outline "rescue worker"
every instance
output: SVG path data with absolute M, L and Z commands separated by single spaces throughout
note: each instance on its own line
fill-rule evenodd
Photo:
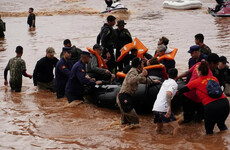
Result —
M 55 86 L 57 98 L 63 98 L 65 95 L 65 87 L 67 82 L 70 75 L 70 73 L 73 63 L 72 65 L 71 56 L 71 48 L 69 47 L 63 47 L 62 51 L 63 55 L 63 58 L 60 59 L 57 64 L 55 68 Z
M 4 32 L 5 30 L 5 25 L 1 18 L 1 14 L 0 17 L 0 38 L 4 38 L 5 36 Z
M 132 38 L 130 33 L 128 29 L 127 29 L 123 27 L 127 24 L 123 21 L 125 20 L 121 20 L 117 21 L 117 27 L 119 28 L 115 29 L 116 37 L 116 59 L 121 55 L 121 51 L 120 51 L 124 45 L 125 45 L 132 42 Z M 119 69 L 117 70 L 122 71 L 123 69 L 123 62 L 124 64 L 123 60 L 119 62 L 118 61 L 117 65 Z
M 108 69 L 108 68 L 104 60 L 101 56 L 103 52 L 103 48 L 99 44 L 96 44 L 93 46 L 93 50 L 99 55 L 91 54 L 91 58 L 89 63 L 88 63 L 86 68 L 87 72 L 87 73 L 91 78 L 95 78 L 97 80 L 111 81 L 110 82 L 115 78 L 115 75 L 111 73 Z M 99 60 L 101 60 L 101 64 L 98 63 L 100 63 Z
M 37 63 L 34 70 L 33 74 L 33 78 L 34 86 L 37 86 L 38 88 L 38 90 L 50 90 L 51 92 L 55 92 L 54 87 L 54 77 L 53 70 L 56 65 L 58 61 L 59 60 L 55 57 L 54 56 L 55 52 L 54 48 L 50 47 L 49 46 L 46 50 L 46 56 L 40 59 Z
M 153 82 L 156 84 L 160 83 L 159 82 L 158 80 L 153 80 L 152 82 L 149 78 L 145 78 L 148 74 L 147 70 L 142 70 L 143 66 L 143 63 L 140 58 L 136 57 L 132 60 L 132 67 L 128 73 L 127 74 L 125 78 L 116 100 L 119 107 L 122 115 L 121 118 L 121 124 L 127 124 L 131 125 L 135 124 L 139 124 L 139 119 L 134 108 L 134 103 L 132 99 L 132 97 L 137 89 L 139 83 L 145 83 L 145 84 Z
M 79 105 L 81 103 L 83 103 L 84 88 L 85 84 L 87 86 L 94 87 L 97 83 L 97 85 L 102 83 L 102 81 L 96 81 L 86 76 L 86 70 L 85 66 L 90 60 L 90 53 L 85 51 L 82 51 L 81 57 L 79 61 L 73 65 L 69 78 L 66 85 L 65 92 L 69 103 L 71 103 L 73 101 L 78 101 Z
M 30 29 L 33 28 L 35 28 L 35 19 L 36 17 L 34 13 L 33 14 L 34 9 L 33 8 L 29 8 L 29 15 L 27 19 L 27 24 L 28 24 Z
M 196 45 L 192 45 L 194 46 L 191 46 L 189 51 L 187 52 L 190 53 L 191 57 L 188 62 L 189 68 L 190 69 L 194 65 L 202 60 L 206 60 L 207 57 L 208 56 L 200 52 L 200 46 Z
M 211 53 L 212 53 L 211 49 L 206 45 L 204 43 L 204 38 L 203 34 L 199 33 L 200 34 L 196 34 L 195 37 L 195 41 L 196 45 L 199 45 L 200 47 L 200 53 L 203 54 L 207 55 L 207 56 Z
M 71 49 L 71 60 L 74 65 L 80 58 L 82 50 L 78 48 L 74 45 L 72 47 L 71 41 L 69 39 L 65 39 L 63 43 L 64 47 L 70 47 Z M 64 57 L 63 56 L 62 52 L 60 55 L 60 58 Z
M 107 18 L 107 23 L 106 23 L 103 25 L 99 34 L 97 37 L 97 44 L 100 44 L 101 41 L 101 45 L 105 48 L 104 49 L 102 57 L 105 59 L 108 59 L 107 65 L 109 70 L 112 72 L 115 72 L 115 70 L 114 70 L 116 66 L 115 58 L 114 54 L 115 42 L 115 33 L 113 27 L 116 23 L 116 18 L 114 16 L 110 15 Z
M 5 80 L 4 85 L 6 86 L 8 85 L 7 76 L 8 70 L 10 70 L 10 84 L 12 91 L 17 92 L 21 92 L 22 84 L 22 75 L 31 79 L 32 77 L 31 75 L 27 74 L 26 70 L 26 66 L 25 62 L 21 57 L 23 54 L 23 48 L 21 46 L 17 46 L 16 49 L 16 57 L 10 59 L 4 71 L 4 78 Z

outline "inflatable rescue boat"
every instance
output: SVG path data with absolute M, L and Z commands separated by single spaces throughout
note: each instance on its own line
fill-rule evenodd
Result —
M 194 9 L 198 9 L 202 7 L 202 2 L 198 0 L 179 0 L 175 1 L 165 1 L 163 2 L 163 6 L 164 8 L 175 9 L 181 10 Z
M 211 8 L 208 8 L 208 11 L 212 16 L 217 17 L 230 17 L 230 1 L 228 2 L 226 2 L 221 9 L 217 12 L 213 11 L 215 10 Z

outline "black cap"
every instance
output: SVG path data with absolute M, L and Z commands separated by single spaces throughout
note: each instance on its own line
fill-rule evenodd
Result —
M 71 47 L 63 47 L 62 50 L 62 52 L 66 51 L 67 52 L 71 52 Z
M 191 53 L 195 51 L 199 51 L 200 47 L 201 46 L 196 45 L 192 45 L 194 46 L 191 46 L 188 52 L 189 53 Z
M 229 63 L 227 60 L 228 59 L 224 56 L 222 56 L 219 58 L 219 62 L 226 63 L 224 64 Z
M 93 50 L 98 49 L 103 50 L 103 47 L 101 45 L 97 44 L 96 43 L 93 47 Z
M 82 50 L 81 55 L 85 55 L 91 57 L 89 52 L 85 51 L 83 51 Z

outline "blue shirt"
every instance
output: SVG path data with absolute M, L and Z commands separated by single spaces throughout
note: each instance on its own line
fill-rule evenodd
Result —
M 200 56 L 198 60 L 194 59 L 195 58 L 190 58 L 188 63 L 189 67 L 189 69 L 194 65 L 199 62 L 201 62 L 202 59 L 205 59 L 206 61 L 207 55 L 203 54 L 200 54 Z
M 84 65 L 80 59 L 78 62 L 74 64 L 71 71 L 70 76 L 67 82 L 65 92 L 72 95 L 83 95 L 84 89 L 84 85 L 96 86 L 95 85 L 95 81 L 92 81 L 84 76 L 86 76 L 86 72 L 85 63 Z
M 67 61 L 63 58 L 61 58 L 60 61 L 59 60 L 55 68 L 55 84 L 56 88 L 59 88 L 61 86 L 65 86 L 67 82 L 70 75 L 71 70 L 72 66 L 72 62 L 73 61 L 69 60 L 66 62 Z

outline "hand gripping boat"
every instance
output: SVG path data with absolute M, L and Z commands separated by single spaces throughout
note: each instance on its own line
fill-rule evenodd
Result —
M 115 12 L 121 10 L 128 10 L 128 8 L 127 8 L 118 1 L 114 0 L 112 5 L 110 6 L 112 7 L 107 7 L 105 11 L 99 13 L 102 13 L 100 14 Z
M 230 0 L 228 3 L 227 1 L 224 5 L 220 10 L 221 11 L 215 12 L 213 9 L 209 8 L 208 7 L 208 11 L 212 16 L 217 17 L 230 17 Z
M 202 7 L 202 2 L 198 0 L 179 0 L 175 1 L 164 1 L 163 3 L 163 7 L 165 8 L 176 9 L 181 10 L 194 9 L 198 9 Z

